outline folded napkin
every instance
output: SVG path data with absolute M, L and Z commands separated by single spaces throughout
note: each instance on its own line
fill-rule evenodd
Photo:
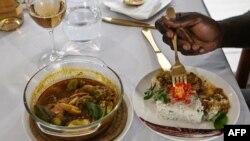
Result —
M 141 20 L 147 19 L 154 15 L 157 11 L 159 11 L 162 6 L 162 0 L 145 0 L 144 4 L 143 4 L 139 6 L 131 6 L 127 5 L 122 1 L 124 0 L 103 0 L 104 5 L 105 5 L 111 9 L 113 11 L 121 13 L 129 16 L 136 19 Z M 167 0 L 163 0 L 165 1 Z

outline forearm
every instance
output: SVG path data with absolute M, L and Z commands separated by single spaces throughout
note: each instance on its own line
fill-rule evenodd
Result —
M 245 14 L 240 16 L 234 17 L 221 21 L 219 21 L 219 23 L 222 29 L 223 34 L 223 38 L 221 43 L 221 47 L 235 47 L 250 48 L 250 11 Z

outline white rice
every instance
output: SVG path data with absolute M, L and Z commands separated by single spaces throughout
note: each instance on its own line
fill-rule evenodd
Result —
M 200 123 L 204 114 L 204 109 L 200 100 L 200 99 L 194 96 L 191 96 L 190 100 L 191 100 L 190 104 L 186 104 L 182 102 L 167 103 L 167 104 L 160 102 L 162 101 L 157 101 L 156 104 L 157 112 L 157 116 L 162 119 L 168 120 L 172 120 L 183 121 L 194 123 Z
M 208 111 L 208 112 L 206 116 L 204 116 L 205 121 L 206 120 L 210 120 L 219 112 L 218 108 L 213 108 L 209 110 Z

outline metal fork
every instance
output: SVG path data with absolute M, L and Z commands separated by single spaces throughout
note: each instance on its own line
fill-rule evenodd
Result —
M 177 37 L 176 33 L 174 33 L 174 37 L 172 38 L 172 42 L 175 54 L 175 62 L 173 66 L 171 68 L 172 82 L 173 86 L 177 85 L 175 84 L 181 82 L 187 83 L 187 75 L 184 65 L 183 65 L 180 63 L 177 51 Z M 173 7 L 169 7 L 168 9 L 167 7 L 167 16 L 170 18 L 176 18 L 176 16 L 175 11 Z

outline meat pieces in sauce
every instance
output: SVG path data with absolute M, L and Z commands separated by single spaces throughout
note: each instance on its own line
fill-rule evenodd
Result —
M 91 79 L 83 78 L 75 78 L 61 81 L 53 85 L 48 88 L 42 93 L 34 107 L 34 111 L 37 116 L 42 119 L 53 124 L 63 126 L 67 126 L 71 127 L 76 126 L 86 125 L 94 121 L 99 119 L 107 114 L 112 111 L 117 102 L 118 93 L 117 95 L 114 90 L 97 81 Z

